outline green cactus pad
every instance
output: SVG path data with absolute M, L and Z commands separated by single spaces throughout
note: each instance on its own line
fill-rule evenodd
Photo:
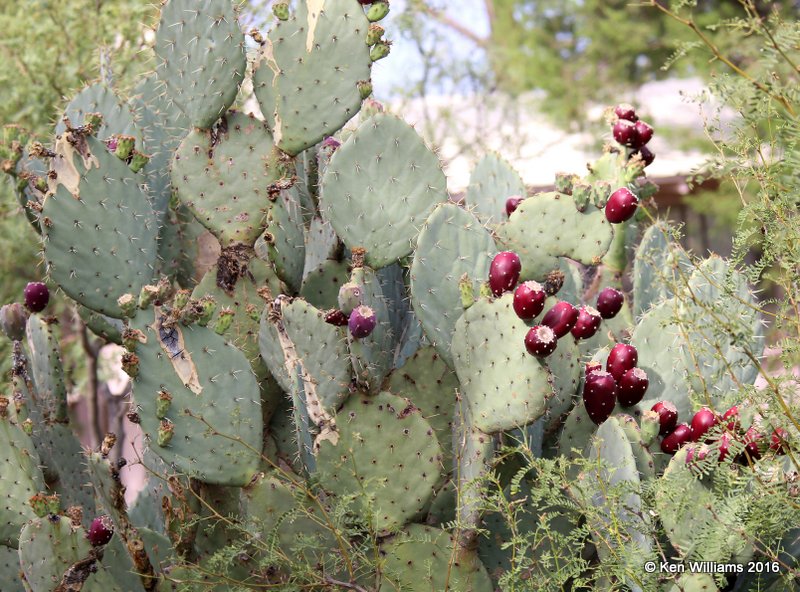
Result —
M 384 577 L 378 592 L 387 592 L 401 590 L 412 592 L 428 592 L 434 590 L 450 590 L 454 592 L 491 592 L 493 587 L 486 570 L 475 552 L 459 549 L 455 540 L 447 531 L 419 524 L 411 524 L 403 531 L 385 542 L 382 547 L 385 561 L 384 566 Z
M 507 198 L 514 196 L 526 197 L 526 187 L 519 174 L 510 164 L 497 153 L 489 153 L 478 162 L 472 173 L 465 197 L 465 204 L 477 215 L 487 223 L 497 223 L 506 219 L 505 206 Z
M 269 200 L 268 187 L 278 179 L 277 172 L 266 162 L 272 148 L 272 140 L 266 125 L 253 117 L 235 111 L 225 115 L 213 130 L 193 130 L 181 143 L 174 155 L 171 177 L 179 199 L 191 210 L 199 222 L 217 237 L 224 248 L 234 243 L 242 243 L 252 246 L 263 230 L 266 222 L 266 215 L 272 204 Z
M 28 501 L 31 496 L 44 489 L 44 479 L 39 468 L 40 462 L 33 443 L 18 423 L 13 401 L 8 408 L 8 416 L 0 419 L 0 482 L 2 486 L 0 490 L 0 545 L 17 548 L 21 528 L 28 520 L 36 518 Z
M 277 146 L 291 155 L 295 155 L 319 142 L 324 136 L 333 134 L 358 112 L 362 102 L 357 83 L 370 77 L 369 49 L 364 42 L 369 24 L 359 6 L 347 0 L 328 0 L 324 3 L 305 1 L 295 2 L 295 9 L 288 20 L 277 22 L 267 36 L 253 74 L 253 88 L 262 110 L 273 130 Z
M 252 484 L 242 489 L 243 512 L 246 517 L 249 532 L 257 532 L 266 541 L 274 541 L 283 554 L 289 557 L 299 554 L 304 560 L 314 563 L 330 556 L 336 548 L 336 541 L 331 530 L 324 526 L 325 518 L 322 510 L 311 498 L 306 495 L 296 483 L 273 474 L 260 473 Z
M 85 137 L 77 150 L 65 139 L 57 141 L 54 168 L 58 175 L 54 192 L 44 201 L 43 216 L 49 221 L 44 224 L 44 254 L 50 275 L 69 296 L 88 308 L 111 317 L 120 318 L 123 314 L 116 300 L 125 293 L 138 294 L 142 286 L 151 280 L 156 257 L 156 240 L 157 226 L 154 213 L 145 194 L 140 190 L 141 175 L 132 173 L 126 164 L 107 150 L 95 137 Z
M 182 205 L 178 205 L 175 209 L 171 208 L 164 213 L 158 240 L 158 248 L 157 275 L 173 279 L 182 287 L 191 287 L 195 282 L 195 261 L 198 257 L 200 236 L 207 231 L 194 217 L 189 209 Z
M 326 260 L 307 274 L 304 280 L 299 294 L 317 308 L 323 309 L 338 308 L 337 300 L 340 287 L 350 279 L 349 263 L 345 261 Z
M 137 573 L 129 554 L 121 537 L 115 534 L 105 546 L 103 552 L 103 557 L 101 561 L 103 568 L 121 589 L 125 592 L 144 592 L 141 579 Z M 149 552 L 151 548 L 146 545 L 150 541 L 145 541 L 145 547 Z
M 633 271 L 633 314 L 638 317 L 660 301 L 673 296 L 675 285 L 682 286 L 681 276 L 687 277 L 691 272 L 691 262 L 683 250 L 673 242 L 668 233 L 670 227 L 664 222 L 660 221 L 647 228 L 636 250 Z
M 223 114 L 234 101 L 246 71 L 245 40 L 233 4 L 228 0 L 169 0 L 162 9 L 156 36 L 155 51 L 158 59 L 156 73 L 165 86 L 167 92 L 186 115 L 192 126 L 207 129 Z
M 325 322 L 323 313 L 302 300 L 295 300 L 283 308 L 283 322 L 287 335 L 294 345 L 297 356 L 305 371 L 310 384 L 306 384 L 305 389 L 314 388 L 316 395 L 313 400 L 319 400 L 324 410 L 329 413 L 334 412 L 348 396 L 351 379 L 351 370 L 349 354 L 343 330 Z
M 640 480 L 651 479 L 655 477 L 655 463 L 653 456 L 648 448 L 642 441 L 640 428 L 635 419 L 628 415 L 617 413 L 614 418 L 622 429 L 629 441 L 639 475 Z
M 428 338 L 446 362 L 452 366 L 453 360 L 450 349 L 457 321 L 464 311 L 460 296 L 459 281 L 465 273 L 472 282 L 474 293 L 478 293 L 479 285 L 487 279 L 491 260 L 497 250 L 491 235 L 472 214 L 453 204 L 440 204 L 429 216 L 419 234 L 410 273 L 411 301 L 415 312 Z
M 178 325 L 170 329 L 161 327 L 161 312 L 157 309 L 140 312 L 134 319 L 136 328 L 145 334 L 147 343 L 138 343 L 136 350 L 141 370 L 134 381 L 134 398 L 139 410 L 142 430 L 150 441 L 151 449 L 167 463 L 173 463 L 178 470 L 213 484 L 230 485 L 243 485 L 249 482 L 258 466 L 262 432 L 262 418 L 258 384 L 245 355 L 207 327 Z M 167 419 L 174 426 L 174 436 L 165 447 L 157 444 L 160 421 L 156 412 L 157 395 L 163 389 L 173 397 Z
M 394 368 L 402 367 L 411 356 L 420 348 L 428 344 L 423 332 L 422 326 L 415 314 L 409 296 L 410 269 L 406 266 L 396 263 L 378 270 L 376 274 L 380 283 L 382 295 L 385 299 L 394 343 L 393 364 Z
M 685 558 L 707 561 L 727 562 L 731 557 L 745 551 L 749 544 L 739 533 L 741 524 L 748 512 L 748 497 L 739 495 L 730 495 L 723 497 L 716 495 L 708 485 L 695 476 L 686 461 L 688 447 L 683 447 L 671 458 L 655 493 L 655 508 L 673 547 Z M 706 544 L 707 539 L 716 541 L 714 545 Z
M 119 319 L 108 317 L 78 304 L 76 308 L 79 315 L 88 328 L 97 336 L 110 342 L 121 345 L 122 341 L 121 333 L 124 327 L 123 322 Z
M 68 117 L 73 128 L 86 124 L 85 115 L 93 113 L 99 113 L 103 120 L 99 129 L 94 130 L 97 138 L 104 141 L 113 135 L 121 135 L 132 136 L 136 138 L 136 147 L 142 150 L 142 132 L 136 125 L 134 115 L 129 106 L 120 100 L 111 88 L 101 83 L 96 83 L 86 87 L 75 96 L 66 107 L 62 117 L 57 123 L 55 132 L 58 136 L 66 131 L 66 126 L 63 118 Z
M 0 582 L 3 582 L 4 588 L 4 592 L 27 592 L 20 578 L 21 570 L 18 551 L 10 547 L 4 545 L 0 545 Z
M 32 395 L 36 398 L 29 402 L 29 410 L 32 416 L 37 422 L 66 422 L 68 418 L 67 411 L 67 392 L 63 372 L 58 334 L 53 332 L 57 330 L 38 316 L 32 315 L 28 320 L 26 327 L 27 346 L 30 356 L 29 368 L 32 372 L 37 391 Z
M 26 583 L 32 592 L 51 592 L 61 584 L 67 570 L 77 563 L 88 559 L 93 552 L 82 528 L 73 526 L 68 518 L 61 516 L 48 516 L 41 518 L 35 518 L 23 527 L 19 537 L 19 557 Z M 96 572 L 89 572 L 87 578 L 80 589 L 86 592 L 126 592 L 114 580 L 100 562 L 95 562 Z
M 442 451 L 432 427 L 422 416 L 419 410 L 406 400 L 386 392 L 372 396 L 356 393 L 351 395 L 336 416 L 338 437 L 330 437 L 319 442 L 317 469 L 320 481 L 326 489 L 337 495 L 355 495 L 354 501 L 362 515 L 367 517 L 373 529 L 379 533 L 399 527 L 421 515 L 429 504 L 442 470 Z
M 387 114 L 377 114 L 359 126 L 356 132 L 336 150 L 324 173 L 320 198 L 320 206 L 324 215 L 349 248 L 362 247 L 366 249 L 366 263 L 376 268 L 383 267 L 409 254 L 418 230 L 435 205 L 447 199 L 446 180 L 438 160 L 413 128 L 398 118 Z
M 360 286 L 362 290 L 362 304 L 371 308 L 376 316 L 377 324 L 369 336 L 359 339 L 354 339 L 348 330 L 348 342 L 356 381 L 374 393 L 381 388 L 383 381 L 393 367 L 394 353 L 398 337 L 393 334 L 388 304 L 382 290 L 379 278 L 372 269 L 364 267 L 353 270 L 350 281 Z
M 284 396 L 269 423 L 269 432 L 273 439 L 277 448 L 276 452 L 278 459 L 287 463 L 297 475 L 302 475 L 307 470 L 301 456 L 293 414 L 292 400 Z
M 568 458 L 573 458 L 585 454 L 592 437 L 597 430 L 597 426 L 590 418 L 582 400 L 578 400 L 565 420 L 559 437 L 558 448 L 558 453 Z M 577 456 L 572 449 L 578 449 Z
M 258 254 L 260 242 L 266 252 L 267 258 L 259 256 L 263 259 L 271 261 L 277 274 L 294 293 L 299 289 L 302 281 L 305 256 L 305 242 L 303 218 L 298 193 L 292 188 L 281 192 L 268 211 L 265 232 L 256 243 L 256 250 Z
M 341 258 L 339 254 L 341 244 L 333 229 L 329 223 L 318 216 L 314 216 L 310 221 L 305 236 L 305 250 L 304 273 L 304 283 L 309 273 L 322 265 L 328 260 L 337 260 Z
M 475 428 L 489 434 L 524 426 L 536 420 L 545 413 L 548 402 L 554 395 L 553 379 L 545 363 L 527 353 L 524 342 L 528 327 L 517 316 L 512 307 L 513 295 L 507 292 L 502 298 L 491 301 L 482 299 L 466 310 L 457 323 L 452 346 L 452 356 L 464 397 L 470 409 Z
M 542 281 L 549 272 L 558 266 L 558 257 L 566 257 L 587 265 L 596 265 L 609 249 L 614 232 L 601 209 L 591 205 L 583 212 L 578 212 L 573 197 L 555 192 L 536 194 L 523 201 L 509 220 L 497 227 L 498 242 L 506 249 L 516 252 L 520 258 L 522 266 L 522 278 Z M 552 228 L 560 228 L 560 232 L 554 233 Z
M 494 439 L 489 435 L 474 427 L 474 421 L 467 406 L 460 402 L 456 406 L 454 417 L 453 438 L 454 470 L 457 476 L 457 515 L 459 524 L 468 532 L 475 533 L 480 521 L 481 509 L 484 503 L 484 492 L 482 488 L 486 486 L 486 479 L 489 473 L 494 453 Z
M 443 451 L 443 464 L 447 471 L 451 471 L 453 450 L 452 434 L 453 420 L 456 403 L 456 392 L 459 386 L 457 377 L 433 347 L 427 346 L 416 351 L 401 368 L 394 370 L 388 378 L 386 385 L 389 391 L 410 401 L 419 408 L 423 416 L 434 429 Z

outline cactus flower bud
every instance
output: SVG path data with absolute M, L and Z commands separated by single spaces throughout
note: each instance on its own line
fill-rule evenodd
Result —
M 129 166 L 132 172 L 136 173 L 140 172 L 147 163 L 151 157 L 135 150 L 134 149 Z
M 287 2 L 281 1 L 273 4 L 272 7 L 272 12 L 279 20 L 284 21 L 288 20 L 289 16 L 289 6 Z
M 171 406 L 172 396 L 168 391 L 161 389 L 157 394 L 156 417 L 159 419 L 164 419 L 166 416 Z
M 234 314 L 233 310 L 229 308 L 223 308 L 219 313 L 214 329 L 217 334 L 222 335 L 228 330 L 232 323 Z
M 371 95 L 373 91 L 373 87 L 371 81 L 359 81 L 357 85 L 359 92 L 360 96 L 362 100 L 367 98 Z
M 94 112 L 96 113 L 89 113 L 85 114 L 84 119 L 84 124 L 91 127 L 93 134 L 96 134 L 97 132 L 103 124 L 103 117 L 101 113 Z
M 159 290 L 157 286 L 151 285 L 144 285 L 141 290 L 138 301 L 138 305 L 140 309 L 145 309 L 150 306 L 153 301 L 157 299 Z
M 382 37 L 385 32 L 384 28 L 376 23 L 372 23 L 369 27 L 366 39 L 366 43 L 368 46 L 372 46 L 380 42 Z
M 381 41 L 376 43 L 370 52 L 370 58 L 373 63 L 388 56 L 390 52 L 390 43 L 385 41 Z
M 24 338 L 26 323 L 28 318 L 28 314 L 24 307 L 19 303 L 5 304 L 0 310 L 0 328 L 7 337 L 14 341 L 18 341 Z
M 475 300 L 473 283 L 465 272 L 461 277 L 459 281 L 459 288 L 461 297 L 461 301 L 464 311 L 474 304 Z
M 134 149 L 135 139 L 133 136 L 125 136 L 121 135 L 116 137 L 116 146 L 114 153 L 119 159 L 127 161 L 131 156 Z
M 661 422 L 659 413 L 652 410 L 647 410 L 642 413 L 640 429 L 642 442 L 645 446 L 649 446 L 655 442 L 661 429 Z
M 212 296 L 208 295 L 200 298 L 200 306 L 202 307 L 202 311 L 197 321 L 199 325 L 204 327 L 208 325 L 216 310 L 217 305 L 215 300 Z
M 117 303 L 122 311 L 123 315 L 127 318 L 134 317 L 136 310 L 136 302 L 132 294 L 124 294 L 118 298 Z
M 160 423 L 157 436 L 157 442 L 158 446 L 163 447 L 167 446 L 170 442 L 174 434 L 174 424 L 167 419 L 163 419 Z
M 139 359 L 137 355 L 131 352 L 127 352 L 122 355 L 122 367 L 125 372 L 133 379 L 137 378 L 139 371 Z

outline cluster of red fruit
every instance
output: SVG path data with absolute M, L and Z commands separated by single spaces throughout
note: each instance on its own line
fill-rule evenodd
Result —
M 582 394 L 585 408 L 591 420 L 598 425 L 604 422 L 612 413 L 617 402 L 623 407 L 630 407 L 640 402 L 643 398 L 649 385 L 649 380 L 645 371 L 637 367 L 638 353 L 633 346 L 617 342 L 611 350 L 607 359 L 605 372 L 599 362 L 589 362 L 586 366 L 584 385 Z
M 784 453 L 784 446 L 788 438 L 788 433 L 782 428 L 774 428 L 769 441 L 753 426 L 742 431 L 739 420 L 739 410 L 737 406 L 731 407 L 721 416 L 706 406 L 695 413 L 689 423 L 678 424 L 678 414 L 674 405 L 668 401 L 662 401 L 655 404 L 651 409 L 659 415 L 660 433 L 663 438 L 661 445 L 662 452 L 673 455 L 683 446 L 691 442 L 701 444 L 689 448 L 687 454 L 687 463 L 705 459 L 714 444 L 718 454 L 718 461 L 722 462 L 729 454 L 731 445 L 735 440 L 743 444 L 743 450 L 735 460 L 746 464 L 748 455 L 752 460 L 757 460 L 768 448 L 778 454 Z M 724 422 L 726 430 L 714 437 L 704 438 L 711 429 Z
M 569 333 L 576 339 L 589 339 L 599 330 L 602 319 L 612 319 L 622 308 L 624 297 L 620 291 L 612 288 L 606 288 L 598 295 L 596 307 L 586 306 L 576 307 L 567 301 L 558 301 L 547 311 L 539 324 L 530 328 L 525 337 L 525 347 L 530 354 L 539 357 L 546 357 L 553 353 L 557 346 L 557 340 Z M 514 291 L 513 308 L 518 317 L 525 321 L 531 321 L 543 312 L 547 293 L 542 285 L 534 281 L 526 281 L 518 285 L 521 272 L 521 263 L 517 254 L 510 251 L 498 253 L 491 262 L 489 276 L 489 286 L 493 295 L 499 297 L 505 292 Z
M 632 105 L 624 103 L 616 106 L 614 110 L 617 119 L 613 126 L 612 131 L 614 137 L 617 142 L 630 149 L 629 159 L 638 155 L 647 167 L 655 160 L 655 154 L 645 145 L 653 138 L 654 130 L 650 125 L 639 119 Z

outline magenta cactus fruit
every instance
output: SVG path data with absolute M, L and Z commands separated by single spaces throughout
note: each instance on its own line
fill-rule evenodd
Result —
M 615 317 L 620 311 L 624 302 L 624 296 L 621 291 L 612 287 L 605 287 L 598 295 L 596 303 L 596 308 L 603 319 L 610 319 Z
M 347 315 L 342 311 L 338 309 L 333 309 L 325 315 L 325 322 L 332 325 L 339 327 L 349 326 L 348 325 L 349 320 Z
M 526 281 L 519 285 L 514 292 L 513 303 L 513 309 L 519 318 L 525 320 L 532 320 L 543 311 L 547 296 L 542 285 L 534 281 Z
M 336 150 L 342 143 L 330 135 L 323 140 L 320 147 L 322 148 L 326 148 L 330 150 Z
M 348 322 L 348 326 L 350 333 L 355 339 L 359 339 L 367 337 L 372 333 L 376 326 L 377 320 L 375 313 L 370 307 L 362 305 L 355 308 L 350 314 Z
M 774 429 L 771 435 L 769 449 L 779 454 L 785 454 L 786 450 L 784 444 L 788 443 L 789 433 L 784 429 L 779 427 Z
M 686 460 L 686 464 L 692 464 L 704 460 L 707 456 L 709 451 L 709 447 L 705 445 L 695 446 L 688 447 L 687 451 Z
M 101 546 L 107 544 L 111 539 L 113 535 L 113 524 L 109 516 L 105 515 L 94 518 L 91 523 L 87 533 L 87 538 L 92 545 L 93 546 Z
M 599 329 L 602 321 L 602 316 L 595 308 L 588 306 L 582 306 L 579 310 L 578 318 L 571 330 L 573 337 L 578 340 L 583 339 L 588 339 L 595 335 Z
M 654 162 L 655 158 L 655 154 L 646 146 L 642 146 L 642 147 L 634 151 L 630 154 L 629 159 L 638 156 L 642 159 L 645 167 L 649 166 Z
M 625 373 L 629 370 L 635 367 L 638 361 L 638 353 L 634 346 L 621 343 L 617 343 L 611 350 L 608 356 L 606 364 L 606 370 L 614 376 L 615 380 L 620 381 Z
M 542 320 L 542 324 L 551 328 L 559 339 L 571 331 L 578 319 L 579 315 L 579 310 L 570 303 L 565 301 L 559 301 L 548 310 Z
M 676 426 L 661 442 L 661 450 L 666 454 L 675 454 L 679 449 L 683 445 L 691 440 L 691 427 L 684 423 Z
M 618 386 L 616 381 L 610 373 L 600 370 L 587 375 L 585 380 L 582 394 L 585 408 L 591 420 L 598 425 L 604 422 L 611 414 L 615 406 L 618 390 Z
M 551 328 L 543 325 L 539 325 L 530 328 L 525 337 L 525 346 L 528 353 L 537 357 L 544 357 L 548 356 L 554 352 L 557 346 L 557 337 Z
M 755 427 L 750 427 L 746 432 L 744 436 L 745 451 L 741 454 L 737 460 L 743 464 L 747 464 L 745 453 L 753 460 L 758 460 L 761 456 L 762 446 L 764 438 Z
M 731 406 L 722 416 L 722 421 L 727 421 L 726 428 L 730 431 L 739 431 L 739 411 L 737 406 Z
M 660 426 L 659 435 L 665 436 L 674 430 L 677 424 L 678 416 L 677 409 L 673 403 L 669 401 L 660 401 L 653 405 L 651 410 L 658 413 Z
M 615 140 L 624 146 L 633 147 L 638 143 L 638 137 L 634 123 L 625 119 L 620 119 L 613 125 L 612 132 Z
M 523 201 L 523 197 L 516 195 L 517 196 L 512 196 L 507 199 L 505 205 L 505 210 L 508 217 L 518 208 L 519 204 Z
M 699 441 L 705 434 L 709 430 L 719 422 L 719 418 L 716 413 L 707 407 L 703 407 L 699 411 L 695 413 L 691 420 L 692 438 L 695 441 Z
M 489 276 L 489 286 L 494 296 L 499 297 L 505 292 L 514 289 L 519 279 L 521 271 L 521 263 L 517 254 L 509 251 L 504 251 L 496 255 L 491 262 Z
M 26 307 L 33 312 L 41 312 L 47 305 L 49 301 L 49 289 L 44 283 L 38 282 L 29 282 L 24 289 L 24 299 Z
M 719 455 L 718 461 L 721 462 L 728 456 L 730 449 L 730 445 L 733 440 L 729 433 L 722 433 L 717 443 L 718 445 Z
M 606 218 L 610 223 L 615 224 L 621 223 L 627 221 L 633 216 L 638 206 L 638 198 L 629 190 L 623 187 L 618 189 L 611 194 L 605 206 L 605 214 Z
M 637 138 L 637 145 L 632 146 L 635 148 L 640 148 L 644 146 L 652 139 L 653 133 L 653 128 L 648 124 L 642 120 L 637 120 L 634 125 Z
M 619 389 L 618 400 L 623 407 L 630 407 L 640 402 L 643 398 L 649 385 L 649 380 L 645 371 L 639 368 L 634 367 L 623 374 L 619 382 Z
M 632 105 L 627 103 L 620 103 L 614 108 L 614 112 L 619 119 L 623 120 L 627 120 L 633 122 L 637 122 L 638 118 Z

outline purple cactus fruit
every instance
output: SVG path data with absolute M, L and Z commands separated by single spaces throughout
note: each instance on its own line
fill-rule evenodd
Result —
M 513 309 L 519 318 L 525 320 L 532 320 L 542 312 L 545 306 L 546 294 L 543 287 L 538 282 L 532 281 L 526 281 L 519 285 L 514 292 L 513 303 Z
M 570 303 L 565 301 L 559 301 L 549 309 L 542 319 L 542 324 L 551 328 L 559 339 L 571 331 L 576 324 L 580 315 L 580 311 Z
M 555 334 L 551 328 L 543 325 L 539 325 L 530 328 L 525 337 L 525 346 L 528 352 L 537 357 L 544 357 L 548 356 L 554 352 L 557 346 L 557 339 Z
M 614 108 L 614 112 L 619 119 L 626 120 L 633 122 L 636 122 L 638 118 L 636 114 L 633 106 L 627 103 L 621 103 Z
M 113 525 L 111 520 L 107 515 L 103 515 L 94 519 L 91 523 L 86 537 L 93 546 L 101 546 L 107 544 L 111 539 L 113 535 Z
M 637 131 L 634 123 L 625 119 L 620 119 L 613 125 L 612 132 L 616 141 L 625 146 L 633 147 L 639 142 Z
M 4 305 L 0 309 L 0 328 L 7 337 L 14 341 L 19 341 L 25 338 L 26 325 L 28 317 L 28 313 L 20 303 L 12 303 Z
M 620 290 L 610 287 L 605 287 L 598 295 L 596 303 L 596 307 L 603 319 L 610 319 L 615 317 L 620 311 L 624 302 L 624 295 Z
M 571 333 L 576 340 L 588 339 L 595 335 L 599 329 L 602 321 L 600 313 L 595 308 L 588 306 L 582 306 L 579 310 L 578 318 L 575 324 L 571 329 Z
M 505 205 L 505 210 L 508 217 L 518 208 L 519 204 L 523 201 L 524 197 L 518 196 L 512 196 L 507 199 Z
M 774 429 L 771 435 L 769 449 L 779 454 L 786 454 L 786 449 L 784 445 L 788 443 L 789 435 L 785 429 L 779 427 Z
M 496 255 L 491 262 L 489 276 L 489 285 L 494 296 L 499 297 L 505 292 L 514 289 L 519 279 L 521 271 L 521 263 L 517 254 L 509 251 L 505 251 Z
M 605 208 L 605 214 L 606 218 L 610 223 L 615 224 L 621 223 L 630 219 L 634 214 L 638 205 L 638 198 L 629 190 L 623 187 L 613 192 L 606 203 Z
M 730 445 L 733 440 L 729 433 L 722 433 L 718 441 L 719 458 L 718 459 L 721 463 L 727 456 L 730 450 Z
M 727 430 L 735 432 L 739 430 L 740 423 L 739 422 L 739 411 L 737 406 L 732 406 L 722 415 L 722 420 L 727 422 L 726 426 Z
M 357 307 L 350 313 L 348 324 L 349 330 L 354 339 L 359 339 L 364 338 L 370 335 L 375 328 L 377 323 L 376 315 L 370 307 L 361 305 Z
M 705 434 L 709 430 L 715 426 L 719 422 L 719 418 L 716 413 L 707 407 L 703 407 L 699 411 L 695 413 L 691 420 L 692 440 L 699 441 Z
M 655 154 L 647 147 L 642 145 L 642 147 L 634 151 L 629 155 L 629 159 L 639 156 L 642 160 L 645 167 L 649 166 L 653 163 L 655 159 Z
M 332 325 L 339 327 L 343 327 L 348 325 L 349 319 L 345 313 L 338 309 L 333 309 L 325 315 L 325 322 Z
M 618 400 L 623 407 L 630 407 L 640 402 L 643 398 L 649 385 L 649 380 L 645 371 L 639 368 L 634 367 L 623 374 L 619 382 L 619 389 Z
M 618 391 L 618 386 L 616 381 L 610 373 L 600 370 L 586 376 L 582 394 L 585 408 L 591 420 L 598 425 L 604 422 L 612 413 L 616 403 L 616 399 Z
M 677 409 L 673 403 L 669 401 L 659 401 L 650 409 L 659 415 L 660 428 L 659 433 L 661 436 L 665 436 L 674 430 L 677 424 L 678 416 Z
M 615 380 L 620 381 L 625 373 L 629 370 L 635 367 L 638 361 L 638 353 L 634 346 L 621 343 L 617 343 L 611 350 L 608 356 L 606 364 L 606 370 L 614 376 Z
M 637 137 L 637 145 L 634 145 L 633 148 L 640 148 L 644 146 L 652 139 L 653 133 L 653 128 L 649 124 L 639 119 L 634 125 Z
M 749 455 L 752 460 L 756 460 L 760 458 L 764 438 L 757 430 L 755 427 L 750 427 L 746 432 L 744 437 L 745 451 L 736 458 L 741 464 L 747 464 L 747 460 L 745 454 Z
M 675 454 L 679 449 L 683 445 L 691 440 L 691 429 L 687 424 L 683 423 L 676 426 L 661 442 L 661 450 L 666 454 Z
M 29 282 L 24 289 L 24 296 L 25 304 L 30 311 L 35 312 L 41 312 L 47 305 L 49 301 L 49 289 L 44 283 L 38 282 Z

